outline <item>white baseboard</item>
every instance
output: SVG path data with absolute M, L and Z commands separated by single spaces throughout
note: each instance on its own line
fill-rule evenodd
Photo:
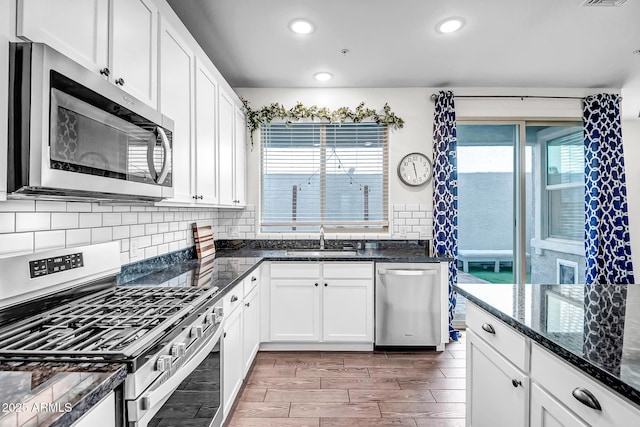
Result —
M 373 351 L 373 343 L 314 343 L 292 342 L 264 342 L 260 344 L 260 351 L 364 351 Z

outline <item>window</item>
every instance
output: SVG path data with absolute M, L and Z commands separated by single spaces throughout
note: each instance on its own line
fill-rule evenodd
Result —
M 327 230 L 338 231 L 358 230 L 362 231 L 387 229 L 388 223 L 388 132 L 386 126 L 368 123 L 327 124 L 310 123 L 272 123 L 261 127 L 261 223 L 263 232 L 315 232 L 323 225 Z
M 564 135 L 554 137 L 546 140 L 546 187 L 548 206 L 547 212 L 548 232 L 548 237 L 558 238 L 577 241 L 583 241 L 584 237 L 584 147 L 582 129 L 578 128 L 564 128 Z

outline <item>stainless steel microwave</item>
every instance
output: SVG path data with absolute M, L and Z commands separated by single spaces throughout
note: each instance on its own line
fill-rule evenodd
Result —
M 39 43 L 10 43 L 8 164 L 7 191 L 9 197 L 18 198 L 70 199 L 124 201 L 156 201 L 173 196 L 172 157 L 173 122 L 149 106 L 138 100 L 97 74 L 83 67 L 46 45 Z

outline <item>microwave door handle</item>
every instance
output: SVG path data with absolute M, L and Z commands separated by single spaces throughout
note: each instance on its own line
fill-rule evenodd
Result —
M 163 167 L 159 174 L 156 171 L 153 158 L 156 138 L 154 137 L 149 138 L 147 157 L 149 171 L 155 182 L 161 185 L 165 180 L 169 171 L 170 163 L 169 159 L 170 145 L 166 134 L 162 128 L 158 126 L 156 129 L 156 133 L 160 136 L 163 148 Z

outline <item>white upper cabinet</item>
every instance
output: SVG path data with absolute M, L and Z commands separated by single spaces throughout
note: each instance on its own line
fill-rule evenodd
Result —
M 219 179 L 220 187 L 219 201 L 220 205 L 229 206 L 234 206 L 235 194 L 233 187 L 234 179 L 234 165 L 235 161 L 234 156 L 234 105 L 232 99 L 224 90 L 220 90 L 218 101 L 218 118 L 219 134 L 218 138 L 219 150 Z
M 35 42 L 43 42 L 80 63 L 86 67 L 97 72 L 108 66 L 109 0 L 18 0 L 17 36 Z
M 192 107 L 194 56 L 188 46 L 163 19 L 161 25 L 160 48 L 160 111 L 174 121 L 172 174 L 174 189 L 174 197 L 167 202 L 190 203 L 194 201 L 192 187 L 192 159 L 193 155 L 191 130 L 193 130 Z
M 158 47 L 158 11 L 154 4 L 148 0 L 111 0 L 112 9 L 110 54 L 111 60 L 111 79 L 132 95 L 151 106 L 157 107 L 157 73 L 158 61 L 157 57 Z
M 158 12 L 151 0 L 18 0 L 17 36 L 35 42 L 45 43 L 93 71 L 102 75 L 135 97 L 157 109 L 157 36 Z
M 196 67 L 195 96 L 196 106 L 195 111 L 196 115 L 195 134 L 195 159 L 196 177 L 195 182 L 196 186 L 194 196 L 197 203 L 202 204 L 218 204 L 218 184 L 216 174 L 218 167 L 216 121 L 216 105 L 218 85 L 215 79 L 200 60 L 196 60 Z

